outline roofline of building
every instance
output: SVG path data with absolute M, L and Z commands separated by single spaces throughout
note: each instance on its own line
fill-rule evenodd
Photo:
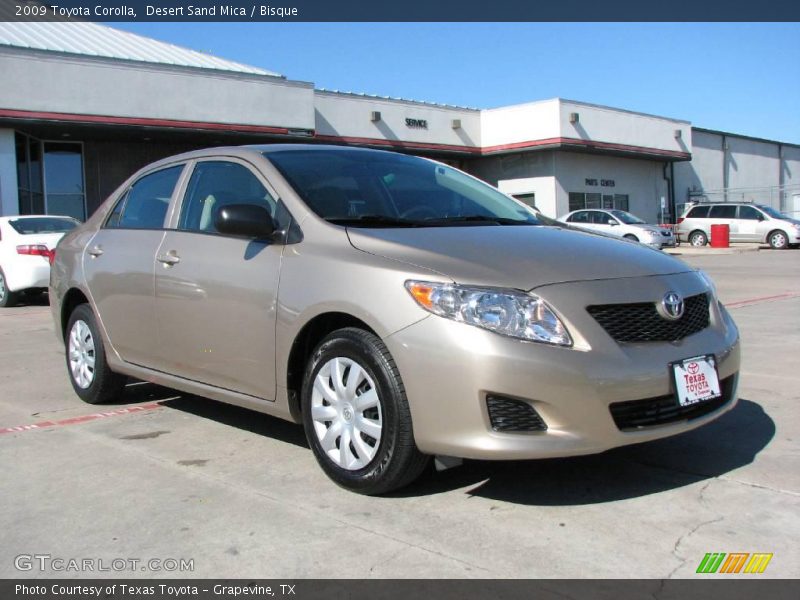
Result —
M 314 83 L 289 79 L 282 75 L 275 75 L 208 67 L 204 67 L 171 63 L 125 59 L 100 55 L 87 55 L 83 54 L 24 47 L 0 43 L 0 52 L 9 55 L 17 55 L 47 58 L 59 60 L 90 62 L 97 64 L 155 70 L 223 76 L 229 78 L 241 78 L 265 80 L 311 88 Z
M 691 125 L 690 121 L 659 115 L 610 106 L 582 101 L 559 97 L 552 97 L 554 98 L 545 99 L 484 109 L 486 111 L 499 111 L 512 108 L 519 108 L 527 106 L 557 102 L 561 104 L 567 103 L 616 112 L 670 121 L 687 125 Z
M 697 131 L 703 133 L 713 134 L 759 142 L 763 143 L 774 144 L 781 146 L 786 146 L 800 149 L 800 144 L 788 142 L 784 142 L 776 140 L 751 136 L 724 131 L 693 126 L 692 127 L 693 131 Z
M 483 110 L 478 108 L 424 101 L 402 98 L 347 91 L 331 90 L 324 88 L 315 88 L 315 92 L 323 95 L 342 96 L 354 97 L 360 99 L 376 101 L 386 101 L 400 103 L 419 105 L 428 107 L 475 112 L 480 112 Z

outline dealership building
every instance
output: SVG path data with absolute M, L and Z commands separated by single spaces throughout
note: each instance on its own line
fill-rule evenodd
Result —
M 687 121 L 559 98 L 485 110 L 319 89 L 310 83 L 93 23 L 0 23 L 0 69 L 5 79 L 0 91 L 0 214 L 68 214 L 85 220 L 113 190 L 138 168 L 165 156 L 201 147 L 258 143 L 327 143 L 382 148 L 438 159 L 465 170 L 555 217 L 582 207 L 614 207 L 628 210 L 651 222 L 672 222 L 684 203 L 698 199 L 759 201 L 800 217 L 800 146 L 695 127 Z

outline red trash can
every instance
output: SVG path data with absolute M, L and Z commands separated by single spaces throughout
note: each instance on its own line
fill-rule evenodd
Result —
M 728 224 L 712 224 L 710 230 L 711 235 L 710 246 L 716 248 L 725 248 L 729 247 L 730 239 L 730 228 Z

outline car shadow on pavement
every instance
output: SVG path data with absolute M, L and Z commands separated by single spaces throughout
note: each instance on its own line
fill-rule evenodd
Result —
M 23 293 L 19 295 L 17 300 L 14 305 L 14 308 L 30 306 L 49 306 L 49 295 L 45 292 L 40 293 Z
M 465 488 L 468 495 L 527 505 L 558 506 L 596 504 L 650 495 L 720 476 L 751 463 L 757 454 L 768 445 L 775 433 L 775 424 L 758 403 L 741 399 L 737 406 L 714 422 L 695 430 L 670 438 L 615 449 L 598 455 L 531 461 L 467 461 L 460 467 L 439 473 L 431 473 L 418 483 L 396 493 L 395 497 L 423 496 Z
M 201 397 L 189 395 L 182 395 L 176 398 L 160 402 L 165 407 L 185 412 L 258 435 L 274 439 L 301 447 L 308 448 L 303 427 L 265 414 Z

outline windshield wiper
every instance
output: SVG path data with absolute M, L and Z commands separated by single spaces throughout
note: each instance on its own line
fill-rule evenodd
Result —
M 461 224 L 466 225 L 478 224 L 495 225 L 538 225 L 539 223 L 535 221 L 531 221 L 499 217 L 480 215 L 467 215 L 463 216 L 458 216 L 429 219 L 424 219 L 424 225 L 428 226 L 456 224 L 457 225 Z
M 341 217 L 326 218 L 328 222 L 339 225 L 361 227 L 416 227 L 421 225 L 419 221 L 383 215 L 359 215 L 361 216 Z

